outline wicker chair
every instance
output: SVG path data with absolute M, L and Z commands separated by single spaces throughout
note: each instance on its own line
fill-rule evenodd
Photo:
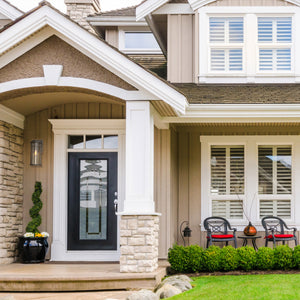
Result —
M 204 220 L 204 228 L 206 229 L 207 233 L 207 247 L 209 247 L 214 242 L 226 242 L 226 246 L 227 246 L 229 241 L 233 241 L 234 243 L 234 247 L 237 248 L 236 232 L 236 228 L 231 228 L 231 226 L 229 222 L 224 218 L 220 217 L 209 217 Z M 232 234 L 228 234 L 228 229 L 233 232 Z
M 296 228 L 289 228 L 286 224 L 281 218 L 274 216 L 267 216 L 262 218 L 262 226 L 264 227 L 265 231 L 265 245 L 267 248 L 269 240 L 273 242 L 274 247 L 276 247 L 276 242 L 281 241 L 284 245 L 286 241 L 288 241 L 295 240 L 295 245 L 297 245 Z M 293 231 L 293 233 L 288 234 L 284 232 L 287 231 Z

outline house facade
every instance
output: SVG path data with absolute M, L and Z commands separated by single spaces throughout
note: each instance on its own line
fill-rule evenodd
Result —
M 193 234 L 187 242 L 204 246 L 207 240 L 202 221 L 212 215 L 226 217 L 240 232 L 250 221 L 261 231 L 261 218 L 266 215 L 279 215 L 290 225 L 300 228 L 300 188 L 297 182 L 300 175 L 300 87 L 300 40 L 296 34 L 300 29 L 300 2 L 296 0 L 176 0 L 146 0 L 136 7 L 101 13 L 99 0 L 66 0 L 68 17 L 45 2 L 25 15 L 4 0 L 0 0 L 0 97 L 0 263 L 15 262 L 17 237 L 23 233 L 28 222 L 34 183 L 41 180 L 43 188 L 42 230 L 50 233 L 51 250 L 48 258 L 53 261 L 119 261 L 121 272 L 150 272 L 156 269 L 158 258 L 166 258 L 168 249 L 174 242 L 183 243 L 179 228 L 183 221 L 188 221 Z M 36 140 L 42 145 L 41 163 L 34 164 L 35 152 L 31 148 Z

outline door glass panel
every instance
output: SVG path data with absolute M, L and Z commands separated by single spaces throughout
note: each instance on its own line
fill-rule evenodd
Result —
M 89 149 L 98 149 L 102 148 L 102 138 L 101 136 L 93 135 L 87 135 L 86 138 L 86 148 Z
M 104 138 L 104 149 L 117 149 L 118 147 L 118 136 L 116 135 L 105 135 Z
M 83 136 L 69 136 L 68 139 L 68 148 L 71 149 L 83 149 L 84 144 L 84 140 Z
M 106 159 L 101 160 L 93 159 L 84 159 L 80 161 L 80 213 L 79 230 L 80 234 L 79 239 L 84 240 L 99 239 L 103 240 L 107 239 L 107 168 L 108 164 Z

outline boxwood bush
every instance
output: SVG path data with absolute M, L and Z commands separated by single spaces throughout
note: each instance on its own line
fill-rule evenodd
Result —
M 281 245 L 274 248 L 274 267 L 275 269 L 284 270 L 292 269 L 294 265 L 293 256 L 293 251 L 289 246 L 285 245 Z
M 256 252 L 252 247 L 248 246 L 244 247 L 242 247 L 237 249 L 238 260 L 239 264 L 239 268 L 245 271 L 249 271 L 254 269 L 256 265 Z
M 259 248 L 257 252 L 251 247 L 247 246 L 236 249 L 231 246 L 222 247 L 222 249 L 214 245 L 204 250 L 200 246 L 194 245 L 185 247 L 183 246 L 175 245 L 169 249 L 168 259 L 173 270 L 182 273 L 187 273 L 207 271 L 209 272 L 222 271 L 230 271 L 240 269 L 247 271 L 256 269 L 259 270 L 272 270 L 272 269 L 287 270 L 293 268 L 300 269 L 300 245 L 295 247 L 293 250 L 286 245 L 280 245 L 273 249 L 272 248 L 264 247 Z

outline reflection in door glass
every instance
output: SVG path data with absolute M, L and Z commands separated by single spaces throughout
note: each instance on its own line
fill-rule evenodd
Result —
M 80 160 L 80 221 L 79 225 L 80 231 L 80 240 L 100 239 L 102 240 L 107 239 L 107 160 L 96 160 L 90 159 L 88 160 Z

